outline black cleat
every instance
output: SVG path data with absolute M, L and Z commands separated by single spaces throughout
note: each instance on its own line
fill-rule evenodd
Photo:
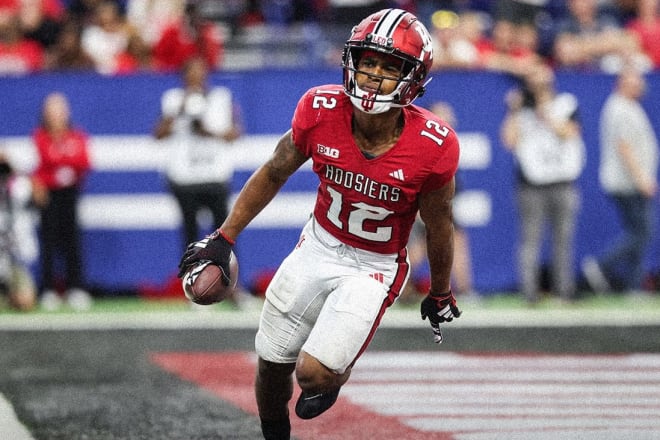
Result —
M 339 394 L 340 388 L 335 389 L 337 390 L 324 393 L 312 393 L 302 392 L 299 397 L 295 407 L 296 414 L 302 419 L 311 419 L 321 414 L 330 408 L 336 401 Z

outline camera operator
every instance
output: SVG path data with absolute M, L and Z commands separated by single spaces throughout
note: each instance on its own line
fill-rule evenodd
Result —
M 233 170 L 229 148 L 231 143 L 241 135 L 241 129 L 230 89 L 223 87 L 207 87 L 208 69 L 203 59 L 195 58 L 186 63 L 182 71 L 183 86 L 166 90 L 161 99 L 161 116 L 154 130 L 154 135 L 158 140 L 167 139 L 170 152 L 166 173 L 169 186 L 181 209 L 184 225 L 183 246 L 199 239 L 201 235 L 197 221 L 197 214 L 202 209 L 208 209 L 213 217 L 213 225 L 222 224 L 227 214 L 227 208 Z
M 29 178 L 17 175 L 4 154 L 0 153 L 0 296 L 5 297 L 9 306 L 20 311 L 30 311 L 36 304 L 36 287 L 31 273 L 23 257 L 30 240 L 24 236 L 20 236 L 20 227 L 26 228 L 25 212 L 32 196 Z
M 509 109 L 500 130 L 503 145 L 513 153 L 517 169 L 517 198 L 521 224 L 521 237 L 518 255 L 520 289 L 527 301 L 532 305 L 540 300 L 540 284 L 541 252 L 545 222 L 550 224 L 552 235 L 552 287 L 562 300 L 572 301 L 575 294 L 575 282 L 573 273 L 574 237 L 580 198 L 576 182 L 584 167 L 586 153 L 578 117 L 578 102 L 573 94 L 556 92 L 554 73 L 547 65 L 538 65 L 523 78 L 521 87 L 508 93 L 505 100 Z

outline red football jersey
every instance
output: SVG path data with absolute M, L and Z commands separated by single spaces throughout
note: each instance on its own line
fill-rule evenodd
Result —
M 39 127 L 33 132 L 33 140 L 36 147 L 39 159 L 39 163 L 34 172 L 34 177 L 39 180 L 50 189 L 60 189 L 80 184 L 82 180 L 90 168 L 90 161 L 88 149 L 88 135 L 80 129 L 72 129 L 59 139 L 54 138 L 45 128 Z
M 312 159 L 314 171 L 320 179 L 314 213 L 316 220 L 328 231 L 344 243 L 365 250 L 381 253 L 396 253 L 406 246 L 418 209 L 418 195 L 441 187 L 450 181 L 457 170 L 459 154 L 458 139 L 453 129 L 430 112 L 414 105 L 403 107 L 404 127 L 399 140 L 388 152 L 371 159 L 366 158 L 356 144 L 352 135 L 351 121 L 354 108 L 340 85 L 327 85 L 309 89 L 299 101 L 292 122 L 293 140 L 302 153 Z

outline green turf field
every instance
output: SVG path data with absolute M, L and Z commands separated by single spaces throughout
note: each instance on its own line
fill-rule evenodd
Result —
M 646 296 L 630 296 L 614 294 L 606 295 L 590 295 L 570 303 L 564 303 L 554 298 L 546 298 L 531 308 L 518 294 L 506 293 L 483 296 L 478 301 L 457 299 L 460 307 L 470 310 L 474 309 L 495 311 L 502 310 L 589 310 L 614 311 L 624 309 L 642 309 L 646 312 L 653 311 L 660 313 L 660 294 L 650 294 Z M 164 312 L 191 311 L 191 305 L 183 299 L 143 299 L 136 297 L 106 297 L 95 300 L 91 310 L 86 313 Z M 225 302 L 209 306 L 203 308 L 218 312 L 233 312 L 240 311 L 240 307 L 231 302 Z M 419 302 L 414 299 L 396 303 L 393 309 L 402 310 L 416 310 Z M 64 304 L 57 312 L 47 312 L 37 308 L 27 314 L 42 313 L 70 313 L 74 311 Z M 16 315 L 25 314 L 11 309 L 2 304 L 0 308 L 0 314 L 11 314 Z M 254 303 L 249 307 L 258 307 L 258 299 L 254 297 Z
M 641 307 L 645 310 L 656 310 L 660 312 L 660 294 L 650 294 L 646 296 L 606 295 L 592 295 L 568 304 L 560 302 L 555 298 L 545 298 L 533 307 L 529 306 L 519 295 L 510 293 L 504 293 L 481 297 L 478 302 L 472 300 L 464 301 L 459 297 L 458 302 L 463 309 L 477 309 L 497 311 L 502 310 L 554 310 L 559 308 L 566 310 L 618 310 L 632 307 L 637 308 Z M 191 309 L 190 303 L 182 299 L 145 299 L 134 297 L 108 297 L 95 300 L 93 305 L 88 313 L 141 312 L 185 312 Z M 203 307 L 207 309 L 222 312 L 240 311 L 240 307 L 234 303 L 226 301 L 222 303 Z M 393 308 L 403 310 L 412 310 L 417 308 L 419 302 L 415 299 L 399 302 Z M 39 308 L 27 313 L 31 314 L 38 313 L 73 313 L 72 309 L 65 304 L 56 312 L 46 312 Z M 16 311 L 3 304 L 0 307 L 0 314 L 9 314 L 20 315 L 25 313 Z
M 97 298 L 89 311 L 77 312 L 65 305 L 53 313 L 39 308 L 27 313 L 21 313 L 5 307 L 0 308 L 0 329 L 12 330 L 83 328 L 244 328 L 257 329 L 263 299 L 252 297 L 238 304 L 228 301 L 210 306 L 195 306 L 183 299 L 142 299 L 134 297 Z M 491 328 L 609 326 L 660 326 L 660 295 L 633 296 L 613 295 L 590 295 L 570 303 L 561 302 L 555 298 L 549 297 L 531 307 L 518 294 L 497 294 L 476 299 L 458 299 L 458 303 L 463 312 L 462 316 L 453 322 L 445 324 L 447 331 L 462 328 Z M 428 323 L 420 319 L 418 298 L 408 298 L 395 304 L 385 315 L 381 326 L 393 328 L 426 328 Z
M 534 308 L 547 309 L 557 308 L 612 309 L 634 305 L 644 304 L 644 306 L 660 310 L 660 293 L 654 293 L 646 296 L 633 296 L 616 294 L 602 295 L 590 295 L 568 304 L 562 303 L 555 298 L 547 297 L 537 304 Z M 187 310 L 191 307 L 188 302 L 183 299 L 143 299 L 136 297 L 107 297 L 95 300 L 92 311 L 96 312 L 137 311 Z M 467 301 L 470 307 L 476 307 L 494 309 L 529 309 L 530 307 L 519 295 L 511 293 L 501 293 L 481 297 L 477 303 L 471 300 Z M 228 302 L 223 302 L 209 307 L 215 310 L 238 310 L 235 304 Z M 399 301 L 394 307 L 401 308 L 415 308 L 419 303 L 415 300 L 411 300 L 405 303 Z M 3 308 L 2 313 L 16 313 L 7 308 Z M 459 295 L 458 300 L 460 304 L 463 300 Z M 60 311 L 67 311 L 66 305 Z

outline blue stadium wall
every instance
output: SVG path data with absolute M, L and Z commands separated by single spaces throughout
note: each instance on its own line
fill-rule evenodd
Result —
M 92 156 L 94 168 L 86 183 L 81 206 L 84 234 L 85 273 L 90 286 L 111 292 L 163 285 L 174 274 L 181 251 L 180 218 L 160 172 L 165 155 L 164 147 L 151 139 L 150 134 L 158 117 L 160 97 L 164 90 L 178 84 L 178 76 L 149 74 L 126 77 L 104 77 L 93 74 L 41 74 L 17 78 L 0 78 L 0 150 L 6 150 L 19 169 L 28 172 L 34 165 L 34 152 L 28 136 L 38 122 L 41 101 L 48 92 L 61 91 L 70 97 L 75 123 L 92 134 Z M 517 287 L 516 246 L 518 239 L 518 219 L 514 197 L 513 160 L 501 145 L 498 134 L 505 111 L 503 96 L 516 82 L 509 76 L 483 72 L 444 72 L 435 74 L 426 94 L 417 103 L 427 105 L 439 100 L 449 102 L 455 109 L 459 136 L 465 148 L 461 159 L 460 182 L 463 192 L 457 203 L 458 218 L 469 232 L 476 288 L 485 293 L 511 290 Z M 231 87 L 241 110 L 247 134 L 234 148 L 237 170 L 233 184 L 234 191 L 238 191 L 253 169 L 267 157 L 279 135 L 286 131 L 299 96 L 311 86 L 337 82 L 341 76 L 340 70 L 273 70 L 239 73 L 215 73 L 211 83 Z M 600 109 L 613 85 L 614 77 L 608 75 L 559 73 L 556 88 L 576 94 L 580 103 L 584 135 L 588 148 L 587 167 L 579 182 L 583 194 L 576 247 L 576 272 L 582 256 L 599 252 L 618 229 L 618 221 L 611 205 L 598 187 L 598 122 Z M 237 246 L 241 267 L 241 281 L 248 286 L 260 273 L 275 268 L 296 242 L 298 231 L 310 211 L 317 182 L 309 168 L 303 168 L 285 187 L 274 203 L 241 236 Z M 660 134 L 660 74 L 649 76 L 649 89 L 643 103 L 651 115 L 656 132 Z M 653 273 L 660 265 L 660 247 L 655 239 L 646 262 L 648 271 Z

